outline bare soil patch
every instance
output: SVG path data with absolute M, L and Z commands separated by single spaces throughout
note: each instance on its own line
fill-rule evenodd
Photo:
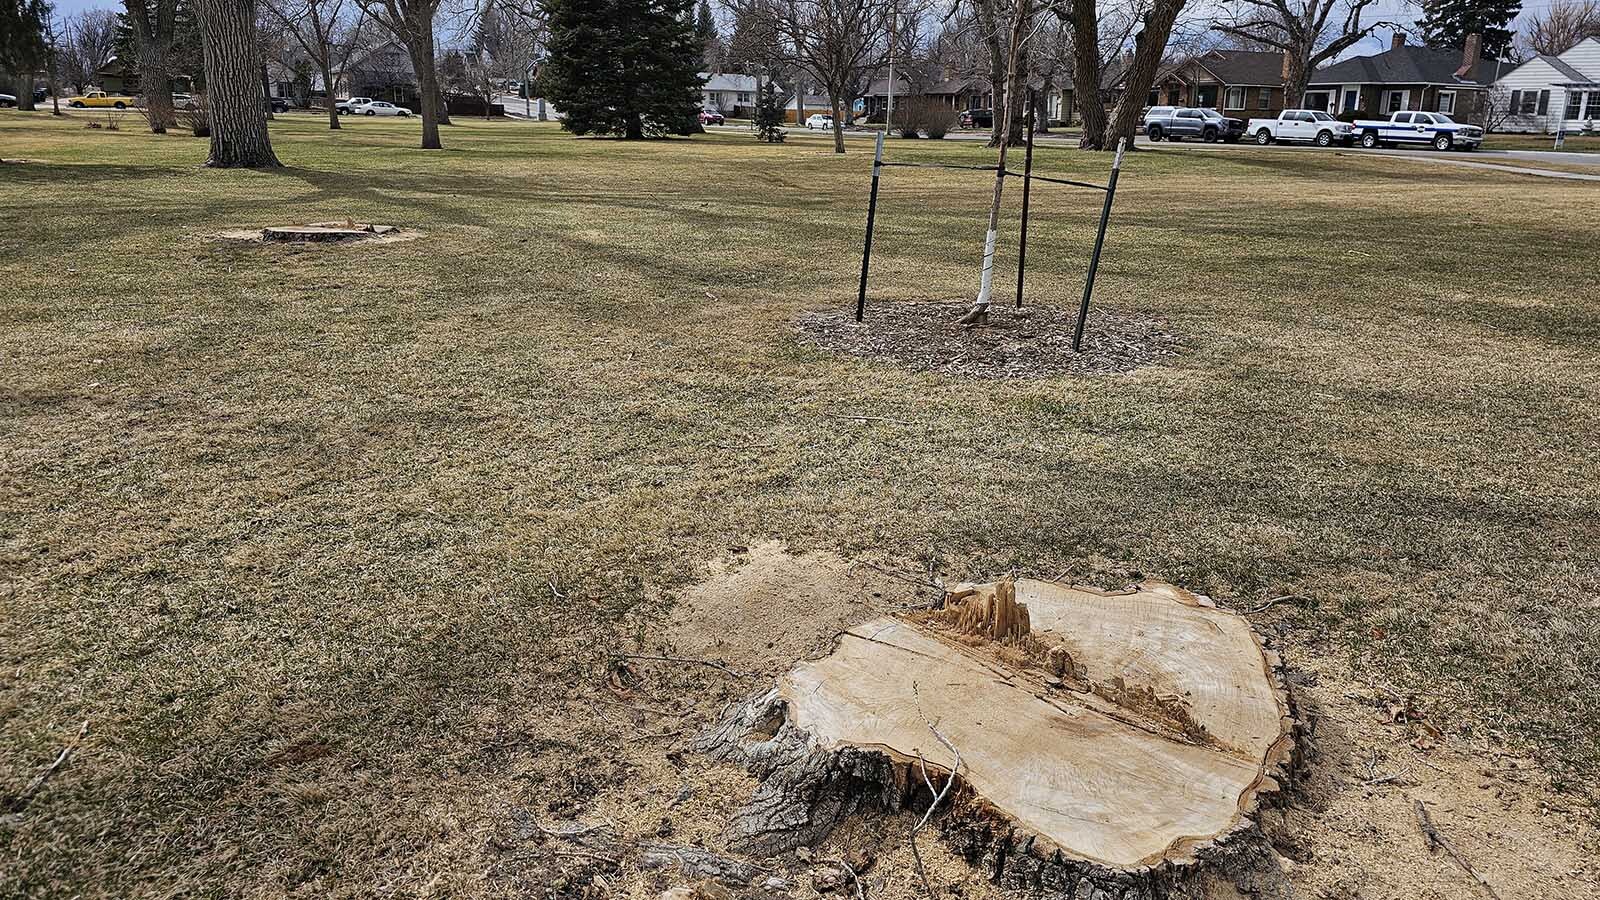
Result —
M 865 322 L 855 323 L 853 309 L 840 308 L 806 313 L 795 324 L 806 340 L 824 349 L 887 362 L 908 370 L 978 378 L 1037 378 L 1067 375 L 1103 375 L 1129 372 L 1175 354 L 1182 343 L 1161 318 L 1110 309 L 1092 309 L 1086 325 L 1081 353 L 1072 351 L 1072 337 L 1078 310 L 1051 306 L 1032 306 L 1019 310 L 994 304 L 988 326 L 966 327 L 956 323 L 969 307 L 965 301 L 878 302 L 868 307 Z
M 225 230 L 206 236 L 213 240 L 266 244 L 284 244 L 298 246 L 336 247 L 357 244 L 364 246 L 405 242 L 426 236 L 424 232 L 387 225 L 370 225 L 358 223 L 347 227 L 344 223 L 314 223 L 309 225 L 260 228 L 256 227 Z

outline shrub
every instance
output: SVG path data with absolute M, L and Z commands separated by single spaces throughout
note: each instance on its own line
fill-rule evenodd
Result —
M 956 112 L 938 103 L 930 103 L 923 121 L 923 129 L 929 139 L 942 139 L 956 125 Z
M 179 125 L 190 130 L 194 137 L 210 137 L 210 123 L 208 102 L 204 93 L 197 93 L 193 95 L 191 104 L 188 108 L 176 110 L 176 117 Z

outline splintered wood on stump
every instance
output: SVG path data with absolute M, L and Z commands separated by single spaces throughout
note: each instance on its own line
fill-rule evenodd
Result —
M 704 752 L 746 765 L 762 780 L 754 799 L 731 820 L 729 837 L 735 848 L 769 854 L 816 842 L 849 813 L 865 807 L 902 808 L 931 802 L 920 770 L 924 761 L 940 786 L 952 769 L 953 757 L 932 732 L 932 725 L 962 754 L 953 805 L 940 824 L 947 843 L 999 882 L 1040 897 L 1135 899 L 1204 896 L 1203 884 L 1217 877 L 1272 881 L 1276 860 L 1251 817 L 1286 782 L 1295 753 L 1293 712 L 1277 655 L 1265 649 L 1247 621 L 1198 595 L 1159 582 L 1116 593 L 1023 579 L 958 588 L 937 611 L 873 619 L 843 632 L 830 656 L 797 665 L 773 688 L 732 706 L 696 746 Z

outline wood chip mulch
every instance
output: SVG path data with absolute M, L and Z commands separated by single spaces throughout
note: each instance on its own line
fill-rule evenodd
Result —
M 1071 346 L 1077 308 L 1031 306 L 1020 311 L 997 303 L 991 306 L 990 326 L 968 328 L 955 323 L 970 307 L 966 301 L 928 302 L 881 302 L 869 305 L 864 323 L 854 322 L 854 307 L 805 313 L 794 324 L 806 340 L 822 348 L 869 359 L 885 361 L 905 369 L 971 378 L 1038 378 L 1068 375 L 1099 375 L 1125 373 L 1176 354 L 1181 343 L 1160 319 L 1105 309 L 1092 309 L 1085 329 L 1082 353 L 1074 353 Z

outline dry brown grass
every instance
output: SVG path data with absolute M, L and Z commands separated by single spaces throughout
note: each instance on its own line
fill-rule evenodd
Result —
M 1012 570 L 1114 583 L 1144 571 L 1238 604 L 1298 592 L 1316 603 L 1289 616 L 1290 635 L 1436 704 L 1452 729 L 1531 747 L 1578 784 L 1600 772 L 1597 565 L 1600 477 L 1594 186 L 1332 154 L 1150 152 L 1129 162 L 1101 277 L 1101 303 L 1163 319 L 1185 342 L 1177 358 L 1125 377 L 977 383 L 908 372 L 801 346 L 789 324 L 800 312 L 851 301 L 863 211 L 867 144 L 838 159 L 804 138 L 774 148 L 734 135 L 635 145 L 571 139 L 550 128 L 467 122 L 448 130 L 445 153 L 420 154 L 408 123 L 359 123 L 336 135 L 288 118 L 274 126 L 283 173 L 204 172 L 202 143 L 0 112 L 0 154 L 44 161 L 0 169 L 0 349 L 7 369 L 0 401 L 0 796 L 14 792 L 87 720 L 85 745 L 0 835 L 0 895 L 466 895 L 507 891 L 485 842 L 514 805 L 553 816 L 635 775 L 607 749 L 635 730 L 590 701 L 607 653 L 642 632 L 721 549 L 767 537 L 851 555 L 868 549 L 956 574 Z M 950 299 L 973 289 L 985 185 L 972 174 L 894 171 L 885 182 L 874 290 L 877 301 Z M 1092 231 L 1095 197 L 1040 189 L 1030 253 L 1034 302 L 1074 303 Z M 223 229 L 349 217 L 424 229 L 429 238 L 381 247 L 271 247 L 213 240 Z M 1101 179 L 1105 158 L 1051 149 L 1037 163 L 1054 174 Z M 981 146 L 895 142 L 896 157 L 982 162 Z

